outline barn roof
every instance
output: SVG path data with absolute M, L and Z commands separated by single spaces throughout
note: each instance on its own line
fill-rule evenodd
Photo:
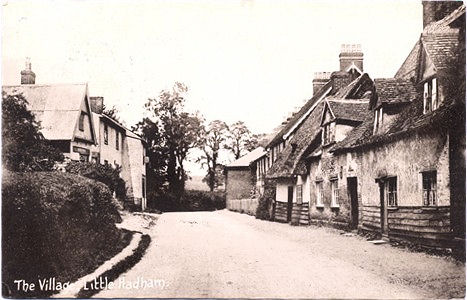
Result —
M 81 111 L 81 107 L 87 94 L 87 83 L 80 84 L 66 84 L 38 85 L 34 84 L 28 85 L 2 86 L 2 90 L 8 94 L 22 94 L 28 102 L 28 109 L 33 112 L 37 119 L 41 124 L 41 132 L 47 140 L 72 140 L 74 136 L 75 127 Z M 92 130 L 93 137 L 95 135 L 93 129 Z M 91 123 L 92 128 L 95 127 Z
M 227 165 L 226 164 L 226 168 L 249 167 L 251 165 L 250 164 L 256 161 L 265 155 L 266 155 L 266 153 L 263 147 L 259 147 L 246 154 L 238 159 Z

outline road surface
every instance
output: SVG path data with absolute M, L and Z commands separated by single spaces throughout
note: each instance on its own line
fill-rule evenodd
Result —
M 214 212 L 164 213 L 159 219 L 156 225 L 147 230 L 153 240 L 143 259 L 130 270 L 117 279 L 113 288 L 101 292 L 94 297 L 205 297 L 322 298 L 424 298 L 445 295 L 451 296 L 450 291 L 440 292 L 438 287 L 432 283 L 425 290 L 418 277 L 424 276 L 424 270 L 434 268 L 452 282 L 455 275 L 461 282 L 466 268 L 453 262 L 419 253 L 412 253 L 386 245 L 373 245 L 361 237 L 340 235 L 336 230 L 308 227 L 293 227 L 289 225 L 257 220 L 252 217 L 223 210 Z M 440 279 L 440 274 L 432 274 L 435 278 Z M 433 287 L 439 294 L 433 295 Z M 410 284 L 414 277 L 416 285 Z

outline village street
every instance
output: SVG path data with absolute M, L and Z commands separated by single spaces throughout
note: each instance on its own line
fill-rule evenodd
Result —
M 343 236 L 338 230 L 312 227 L 293 227 L 289 225 L 257 220 L 250 216 L 224 210 L 212 212 L 164 213 L 160 216 L 155 225 L 146 230 L 153 240 L 142 260 L 126 273 L 120 276 L 116 281 L 135 282 L 139 280 L 163 280 L 165 288 L 116 288 L 100 292 L 95 297 L 266 297 L 323 298 L 417 298 L 462 297 L 464 290 L 465 266 L 452 260 L 404 250 L 386 245 L 373 245 L 360 236 Z

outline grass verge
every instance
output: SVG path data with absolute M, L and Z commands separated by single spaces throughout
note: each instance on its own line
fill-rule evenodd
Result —
M 109 282 L 116 280 L 119 276 L 130 269 L 140 261 L 145 253 L 151 242 L 151 239 L 149 235 L 143 235 L 137 247 L 132 254 L 116 264 L 116 265 L 109 270 L 105 272 L 97 278 L 97 281 L 102 280 Z M 78 294 L 76 298 L 89 298 L 96 294 L 100 291 L 104 289 L 99 286 L 85 290 L 83 287 Z M 92 280 L 86 284 L 89 288 L 91 286 Z

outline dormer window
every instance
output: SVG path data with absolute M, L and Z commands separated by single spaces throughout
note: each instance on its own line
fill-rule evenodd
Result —
M 424 83 L 424 95 L 423 93 L 424 101 L 424 114 L 428 113 L 437 109 L 438 107 L 438 89 L 437 80 L 436 78 L 432 78 Z
M 323 124 L 322 137 L 322 143 L 323 145 L 327 145 L 333 142 L 335 138 L 335 122 L 331 122 L 324 125 Z
M 378 130 L 382 127 L 383 123 L 383 107 L 381 106 L 380 108 L 375 110 L 374 125 L 374 134 L 378 133 Z

